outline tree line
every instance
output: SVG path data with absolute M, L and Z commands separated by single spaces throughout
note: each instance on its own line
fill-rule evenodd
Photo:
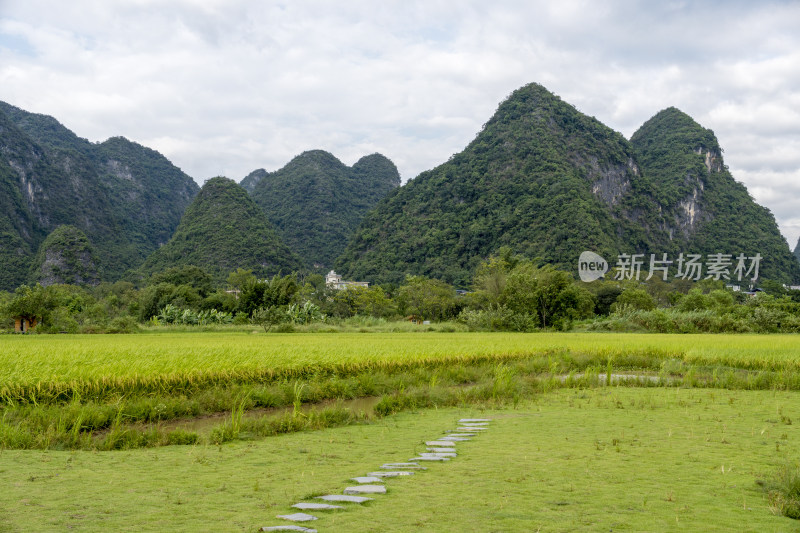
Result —
M 800 291 L 790 291 L 778 283 L 762 282 L 763 291 L 753 296 L 727 289 L 722 282 L 709 280 L 694 283 L 684 280 L 638 282 L 609 280 L 582 284 L 570 274 L 504 248 L 478 265 L 468 291 L 459 291 L 444 281 L 422 276 L 407 276 L 403 283 L 337 290 L 327 285 L 322 274 L 300 275 L 296 273 L 261 279 L 243 268 L 230 272 L 224 284 L 217 284 L 209 273 L 196 266 L 177 266 L 155 274 L 138 287 L 126 281 L 89 286 L 67 285 L 22 285 L 13 292 L 0 293 L 3 330 L 12 331 L 15 319 L 22 318 L 38 323 L 34 331 L 45 333 L 111 333 L 134 332 L 145 326 L 257 325 L 267 331 L 280 331 L 314 323 L 336 324 L 353 317 L 368 317 L 385 321 L 453 322 L 473 331 L 509 331 L 564 330 L 575 328 L 616 331 L 715 332 L 759 332 L 800 331 Z

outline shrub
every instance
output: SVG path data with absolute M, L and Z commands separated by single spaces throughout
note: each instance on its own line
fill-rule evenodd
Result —
M 106 330 L 109 333 L 134 333 L 140 330 L 137 321 L 131 316 L 127 315 L 117 317 L 111 320 Z

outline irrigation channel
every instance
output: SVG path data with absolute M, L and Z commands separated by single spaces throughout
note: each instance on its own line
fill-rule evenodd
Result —
M 431 475 L 423 463 L 445 463 L 458 457 L 457 446 L 470 441 L 489 429 L 491 418 L 467 418 L 458 420 L 456 429 L 434 437 L 426 441 L 427 451 L 411 458 L 406 462 L 381 464 L 376 471 L 371 472 L 350 479 L 356 484 L 343 489 L 341 494 L 329 494 L 315 497 L 325 503 L 302 501 L 292 505 L 293 513 L 280 515 L 275 517 L 289 522 L 310 523 L 321 519 L 311 512 L 319 514 L 346 510 L 347 506 L 359 505 L 376 499 L 372 496 L 380 497 L 387 494 L 386 479 L 407 479 L 412 476 L 421 475 Z M 261 531 L 299 531 L 309 533 L 317 533 L 318 529 L 294 524 L 261 527 Z

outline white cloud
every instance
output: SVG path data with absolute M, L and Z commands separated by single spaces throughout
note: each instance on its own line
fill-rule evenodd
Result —
M 733 173 L 776 217 L 792 245 L 800 234 L 800 197 L 795 184 L 800 176 L 800 68 L 800 5 L 796 2 L 669 2 L 515 1 L 295 2 L 224 0 L 74 0 L 67 2 L 36 0 L 0 0 L 0 99 L 34 112 L 51 114 L 79 135 L 97 141 L 119 134 L 159 150 L 198 181 L 220 173 L 239 179 L 256 168 L 278 169 L 303 150 L 322 148 L 349 164 L 375 150 L 394 160 L 406 180 L 446 160 L 470 141 L 503 98 L 523 84 L 537 81 L 580 109 L 628 136 L 657 111 L 674 104 L 717 133 Z

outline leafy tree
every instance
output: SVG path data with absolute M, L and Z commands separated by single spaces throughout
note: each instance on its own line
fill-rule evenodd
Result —
M 398 288 L 396 292 L 396 300 L 401 314 L 414 315 L 430 320 L 443 320 L 455 317 L 460 309 L 457 304 L 455 291 L 452 286 L 442 281 L 419 276 L 408 276 L 404 285 Z
M 232 289 L 241 291 L 245 286 L 256 281 L 256 277 L 250 269 L 237 268 L 236 270 L 231 272 L 228 276 L 226 282 Z
M 33 286 L 22 285 L 15 290 L 13 296 L 6 306 L 5 310 L 5 314 L 13 318 L 19 317 L 30 321 L 43 322 L 48 319 L 53 311 L 56 307 L 56 302 L 52 291 L 38 284 Z
M 556 270 L 549 266 L 537 267 L 527 261 L 519 264 L 509 274 L 503 297 L 503 303 L 516 314 L 526 314 L 536 317 L 536 325 L 543 328 L 564 326 L 572 320 L 591 316 L 595 305 L 593 296 L 585 289 L 576 285 L 574 279 L 565 272 Z
M 140 292 L 139 301 L 139 320 L 145 321 L 156 315 L 166 306 L 170 304 L 178 308 L 184 309 L 188 308 L 195 309 L 199 309 L 203 303 L 203 298 L 199 291 L 190 285 L 174 285 L 170 283 L 162 282 L 157 284 L 148 286 Z
M 213 281 L 210 275 L 206 271 L 199 267 L 192 265 L 182 265 L 172 267 L 160 272 L 153 274 L 150 280 L 150 285 L 156 285 L 162 283 L 168 283 L 176 286 L 187 285 L 197 290 L 198 294 L 203 298 L 213 291 Z
M 272 306 L 260 307 L 253 312 L 252 317 L 252 322 L 263 327 L 265 332 L 269 332 L 272 327 L 289 321 L 289 316 L 287 312 L 287 307 L 283 306 L 273 305 Z
M 269 280 L 257 280 L 248 282 L 242 289 L 239 299 L 239 310 L 251 317 L 256 309 L 286 306 L 292 303 L 299 290 L 296 275 L 281 276 L 275 275 Z
M 680 299 L 678 303 L 678 309 L 685 312 L 706 310 L 710 307 L 709 298 L 698 288 L 690 290 L 687 294 Z
M 629 287 L 623 291 L 617 298 L 615 302 L 611 307 L 612 312 L 617 312 L 624 309 L 629 310 L 651 310 L 656 308 L 656 301 L 647 291 L 641 288 L 637 288 Z

